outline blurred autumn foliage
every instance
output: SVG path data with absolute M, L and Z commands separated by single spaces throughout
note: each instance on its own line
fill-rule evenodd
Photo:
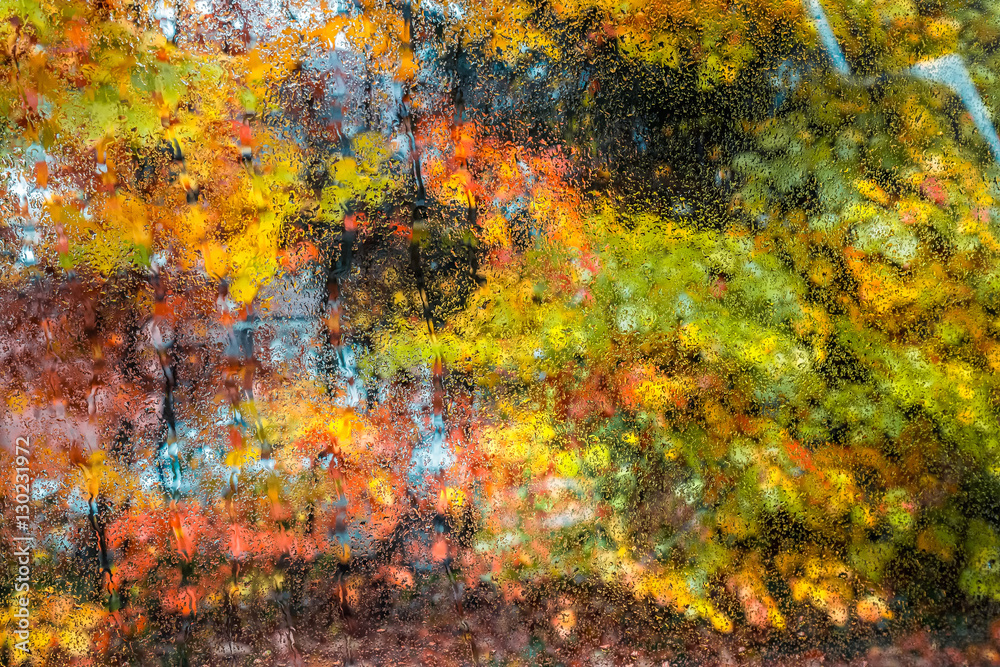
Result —
M 611 664 L 650 655 L 697 664 L 791 656 L 1000 663 L 990 626 L 1000 600 L 1000 250 L 997 234 L 1000 147 L 989 114 L 1000 98 L 1000 9 L 990 2 L 814 0 L 580 2 L 256 3 L 2 0 L 0 32 L 0 154 L 3 158 L 0 239 L 0 434 L 3 487 L 6 626 L 14 614 L 14 439 L 31 438 L 33 560 L 31 655 L 16 652 L 13 631 L 1 629 L 3 664 L 364 664 L 444 661 L 449 664 Z M 379 654 L 376 634 L 387 627 L 404 654 Z M 936 652 L 929 632 L 974 648 Z

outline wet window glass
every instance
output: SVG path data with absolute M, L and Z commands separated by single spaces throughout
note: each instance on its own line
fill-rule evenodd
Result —
M 983 0 L 26 0 L 0 0 L 0 665 L 491 666 L 996 665 L 1000 656 L 1000 4 Z

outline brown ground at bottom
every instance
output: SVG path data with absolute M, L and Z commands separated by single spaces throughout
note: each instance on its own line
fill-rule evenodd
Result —
M 480 636 L 476 641 L 480 665 L 594 667 L 677 667 L 691 665 L 715 667 L 917 667 L 1000 666 L 1000 649 L 992 642 L 957 647 L 937 645 L 926 632 L 912 634 L 889 646 L 873 646 L 859 651 L 852 657 L 832 656 L 818 649 L 784 653 L 779 646 L 766 651 L 742 646 L 732 638 L 707 635 L 701 641 L 681 649 L 636 649 L 623 645 L 577 645 L 570 641 L 559 645 L 530 645 L 526 634 L 516 632 L 506 637 Z M 414 632 L 390 628 L 382 628 L 363 637 L 349 640 L 356 667 L 395 666 L 462 667 L 475 665 L 469 643 L 460 636 L 420 629 Z M 330 642 L 319 643 L 304 637 L 298 642 L 305 667 L 347 667 L 347 641 L 343 636 Z M 254 661 L 255 665 L 290 664 L 262 658 Z

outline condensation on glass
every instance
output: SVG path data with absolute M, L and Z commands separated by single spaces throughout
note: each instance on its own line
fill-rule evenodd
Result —
M 0 663 L 7 665 L 496 665 L 1000 665 L 1000 117 L 1000 12 L 994 3 L 957 0 L 567 0 L 343 1 L 4 0 L 0 5 L 0 555 Z

